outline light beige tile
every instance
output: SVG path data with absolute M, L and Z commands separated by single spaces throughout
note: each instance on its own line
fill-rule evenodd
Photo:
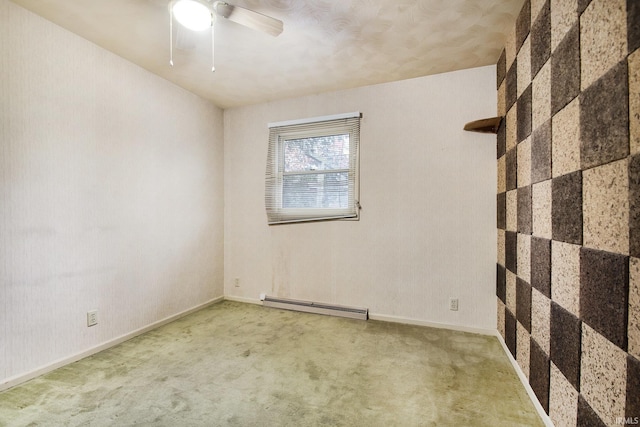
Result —
M 505 230 L 499 229 L 497 231 L 497 253 L 498 263 L 503 266 L 505 266 L 505 234 L 506 234 Z
M 555 115 L 552 120 L 552 166 L 553 177 L 560 176 L 580 169 L 580 120 L 579 97 L 576 97 L 573 101 Z
M 629 274 L 629 278 L 630 282 L 629 287 L 629 303 L 628 326 L 628 350 L 631 355 L 640 360 L 640 258 L 630 257 Z
M 520 142 L 517 146 L 517 187 L 523 187 L 531 185 L 531 136 L 528 136 L 524 141 Z
M 577 5 L 577 0 L 551 0 L 551 50 L 552 54 L 565 35 L 578 20 Z
M 530 37 L 528 36 L 523 43 L 517 56 L 517 92 L 519 98 L 521 95 L 531 82 L 531 58 Z
M 532 131 L 534 131 L 551 118 L 551 87 L 550 80 L 551 62 L 549 59 L 535 77 L 532 86 Z
M 527 378 L 529 378 L 530 366 L 530 335 L 524 326 L 517 322 L 516 339 L 516 359 L 521 369 Z
M 517 145 L 517 103 L 515 103 L 507 113 L 506 118 L 506 151 L 509 151 Z
M 551 366 L 550 376 L 549 415 L 555 426 L 563 426 L 572 427 L 577 425 L 577 417 L 578 393 L 552 361 Z
M 581 393 L 592 408 L 602 419 L 610 423 L 618 417 L 624 416 L 626 395 L 626 353 L 591 328 L 583 321 L 582 326 L 582 351 L 580 375 L 580 381 Z
M 502 156 L 497 162 L 497 194 L 502 193 L 506 191 L 506 156 Z
M 532 287 L 532 307 L 531 320 L 532 336 L 541 347 L 547 356 L 550 354 L 550 318 L 551 300 L 536 289 Z
M 516 275 L 507 269 L 506 272 L 506 307 L 515 317 L 516 313 Z
M 505 43 L 505 50 L 506 70 L 509 70 L 514 61 L 516 57 L 516 26 L 514 21 L 512 26 L 508 29 L 507 36 Z
M 551 290 L 552 300 L 579 318 L 580 316 L 579 296 L 580 288 L 580 246 L 557 241 L 552 241 L 551 256 L 552 260 L 551 267 Z
M 551 179 L 532 185 L 532 209 L 533 235 L 537 237 L 543 237 L 548 239 L 552 239 L 552 227 L 551 212 L 552 202 Z
M 497 298 L 497 329 L 502 337 L 504 340 L 505 338 L 505 304 L 499 299 L 501 298 Z
M 628 57 L 629 85 L 629 104 L 630 126 L 630 148 L 631 154 L 638 153 L 640 152 L 640 48 Z
M 500 85 L 497 92 L 497 110 L 498 116 L 506 116 L 506 77 Z
M 531 27 L 532 27 L 536 20 L 543 7 L 546 3 L 546 0 L 531 0 Z
M 583 171 L 583 228 L 584 245 L 591 248 L 623 254 L 629 254 L 629 212 L 628 181 L 628 159 L 618 161 Z
M 517 190 L 511 190 L 506 193 L 506 206 L 507 210 L 506 217 L 506 230 L 511 231 L 517 231 Z
M 531 237 L 532 236 L 518 233 L 517 236 L 517 273 L 520 278 L 528 283 L 532 282 L 531 281 L 530 274 L 531 264 L 530 266 L 531 252 Z
M 627 27 L 626 0 L 593 0 L 583 13 L 580 19 L 580 39 L 581 81 L 581 89 L 584 90 L 604 74 L 613 66 L 625 58 L 627 54 Z

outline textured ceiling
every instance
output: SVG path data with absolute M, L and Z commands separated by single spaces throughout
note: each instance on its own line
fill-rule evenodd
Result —
M 284 32 L 276 38 L 223 19 L 218 19 L 215 32 L 215 73 L 211 73 L 211 49 L 209 33 L 190 33 L 175 23 L 174 67 L 169 66 L 169 18 L 167 0 L 13 0 L 14 2 L 148 70 L 225 108 L 417 77 L 496 63 L 509 30 L 525 0 L 237 0 L 228 2 L 280 19 L 284 22 Z

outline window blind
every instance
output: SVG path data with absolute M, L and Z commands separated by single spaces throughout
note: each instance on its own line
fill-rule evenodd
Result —
M 269 224 L 349 218 L 358 218 L 359 211 L 358 194 L 358 161 L 360 122 L 360 113 L 349 113 L 341 115 L 270 124 L 265 182 L 265 204 Z

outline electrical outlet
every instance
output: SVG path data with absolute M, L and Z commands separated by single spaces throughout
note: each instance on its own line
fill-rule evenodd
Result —
M 458 299 L 456 298 L 450 298 L 449 301 L 449 309 L 452 311 L 458 311 Z
M 240 280 L 239 278 L 235 278 L 234 281 L 234 286 L 236 287 L 240 287 Z
M 87 326 L 90 327 L 98 324 L 98 312 L 97 310 L 93 310 L 88 312 L 87 313 Z

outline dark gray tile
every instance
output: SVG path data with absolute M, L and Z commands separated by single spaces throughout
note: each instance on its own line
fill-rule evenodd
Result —
M 633 52 L 640 47 L 640 1 L 636 0 L 627 0 L 627 27 L 628 49 L 628 54 Z
M 507 72 L 506 79 L 505 97 L 506 105 L 505 111 L 509 111 L 517 99 L 517 58 L 515 58 L 511 66 Z
M 550 119 L 533 131 L 531 143 L 531 183 L 537 183 L 551 178 L 551 135 L 552 137 L 551 128 L 552 119 Z
M 549 358 L 538 344 L 532 336 L 530 343 L 530 368 L 529 381 L 532 388 L 541 405 L 547 414 L 549 413 L 549 396 L 550 374 L 550 362 Z
M 519 233 L 526 234 L 532 234 L 532 221 L 531 188 L 530 186 L 517 188 L 517 228 Z
M 605 427 L 607 426 L 600 418 L 590 406 L 586 401 L 582 395 L 579 395 L 578 402 L 577 427 Z
M 629 354 L 627 357 L 627 373 L 626 396 L 626 400 L 625 417 L 640 417 L 640 361 Z
M 629 256 L 581 247 L 580 252 L 580 313 L 583 321 L 614 344 L 626 351 L 627 347 L 628 290 L 629 286 Z
M 547 0 L 542 8 L 531 29 L 531 76 L 533 80 L 539 71 L 544 65 L 550 57 L 551 35 L 551 27 L 550 0 Z
M 507 269 L 514 273 L 517 273 L 517 232 L 505 231 L 505 265 Z
M 531 333 L 531 285 L 517 276 L 516 285 L 516 315 L 517 319 L 528 332 Z
M 592 0 L 578 0 L 578 13 L 580 16 L 589 5 L 590 5 L 591 1 Z
M 497 263 L 496 293 L 497 297 L 504 303 L 506 304 L 506 268 Z
M 583 170 L 627 157 L 629 153 L 628 83 L 627 61 L 622 61 L 580 94 L 580 145 L 581 165 Z
M 516 52 L 518 52 L 529 34 L 530 30 L 531 16 L 531 7 L 530 0 L 526 0 L 521 9 L 516 21 Z
M 497 159 L 503 156 L 506 152 L 506 119 L 503 119 L 500 124 L 498 129 L 497 138 Z
M 496 89 L 498 89 L 506 76 L 506 52 L 503 48 L 503 50 L 499 59 L 498 58 L 497 67 L 497 80 Z
M 640 257 L 640 153 L 631 157 L 629 161 L 629 226 L 629 247 L 630 255 L 636 257 Z
M 497 228 L 502 229 L 506 229 L 506 193 L 502 192 L 497 195 Z
M 531 237 L 531 285 L 548 298 L 551 298 L 551 240 L 535 237 Z
M 580 319 L 553 301 L 551 302 L 551 320 L 550 327 L 551 331 L 550 342 L 550 359 L 560 370 L 575 389 L 579 391 L 580 366 L 581 356 L 581 337 L 582 331 Z
M 505 342 L 509 350 L 515 359 L 516 357 L 516 334 L 517 336 L 516 327 L 516 320 L 514 316 L 507 307 L 505 311 Z
M 552 179 L 552 236 L 553 240 L 576 244 L 582 244 L 583 229 L 582 190 L 582 171 L 577 171 Z
M 559 44 L 551 56 L 551 112 L 552 116 L 559 111 L 578 95 L 580 91 L 580 58 L 579 35 L 579 27 L 577 22 L 568 32 L 565 37 Z
M 515 189 L 517 186 L 517 149 L 518 148 L 514 147 L 506 153 L 506 189 L 507 191 Z
M 529 85 L 517 100 L 517 139 L 518 143 L 526 139 L 531 134 L 532 124 L 532 84 Z

